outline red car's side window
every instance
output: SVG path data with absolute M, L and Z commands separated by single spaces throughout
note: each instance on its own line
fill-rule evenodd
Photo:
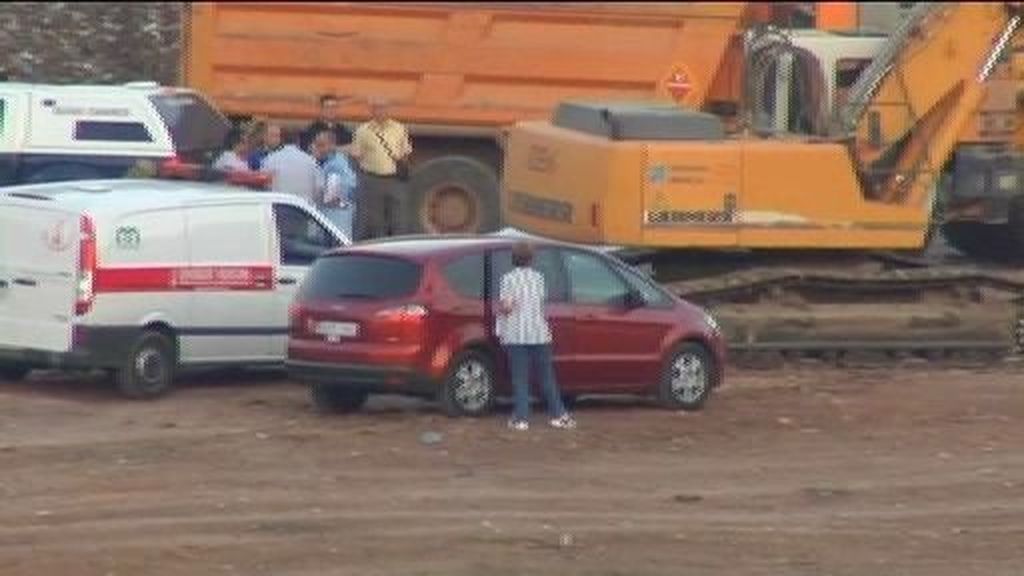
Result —
M 543 248 L 536 251 L 533 266 L 544 276 L 547 293 L 547 302 L 551 303 L 564 302 L 568 301 L 568 285 L 559 249 Z M 491 251 L 490 258 L 490 295 L 497 294 L 501 278 L 506 273 L 511 270 L 511 251 L 506 249 Z
M 443 266 L 443 274 L 449 287 L 459 295 L 469 299 L 480 300 L 484 299 L 485 280 L 484 271 L 484 254 L 462 255 Z
M 570 281 L 572 299 L 574 303 L 590 305 L 611 305 L 624 301 L 630 290 L 624 281 L 607 265 L 598 258 L 582 252 L 565 251 L 565 262 Z

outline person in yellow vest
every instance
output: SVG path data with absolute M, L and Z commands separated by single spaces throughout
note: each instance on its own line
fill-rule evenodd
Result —
M 409 159 L 413 151 L 412 145 L 406 127 L 390 117 L 390 103 L 381 97 L 369 100 L 371 119 L 357 127 L 349 153 L 357 160 L 361 173 L 354 230 L 357 241 L 403 233 L 407 230 L 406 221 L 406 184 L 408 177 Z

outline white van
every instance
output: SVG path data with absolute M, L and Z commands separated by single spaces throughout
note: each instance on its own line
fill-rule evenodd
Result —
M 184 88 L 162 87 L 154 83 L 131 83 L 123 85 L 50 85 L 0 82 L 0 186 L 65 181 L 121 178 L 139 165 L 181 162 L 203 164 L 222 147 L 231 124 L 197 92 Z
M 248 191 L 223 185 L 155 180 L 72 181 L 0 189 L 0 379 L 19 379 L 35 368 L 105 369 L 114 374 L 122 393 L 135 398 L 155 397 L 167 391 L 179 366 L 282 364 L 286 357 L 290 302 L 309 266 L 319 254 L 351 242 L 304 200 L 291 195 Z

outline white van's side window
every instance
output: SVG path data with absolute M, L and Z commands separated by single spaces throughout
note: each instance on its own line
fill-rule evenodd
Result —
M 107 248 L 101 255 L 101 265 L 105 261 L 118 264 L 131 264 L 150 265 L 168 263 L 186 263 L 188 258 L 186 247 L 182 239 L 184 227 L 184 216 L 178 208 L 140 212 L 126 215 L 117 221 L 106 243 Z
M 270 264 L 273 260 L 267 240 L 265 213 L 263 206 L 256 204 L 234 204 L 236 205 L 205 206 L 190 208 L 187 212 L 190 258 L 191 264 Z
M 294 206 L 282 204 L 275 204 L 274 210 L 280 248 L 280 262 L 287 266 L 305 266 L 310 264 L 321 254 L 340 245 L 339 241 L 331 235 L 329 231 L 304 211 Z
M 0 186 L 4 186 L 15 183 L 18 174 L 17 165 L 17 161 L 13 155 L 8 153 L 14 146 L 15 137 L 11 134 L 13 122 L 9 120 L 11 114 L 9 105 L 4 94 L 0 94 Z
M 153 137 L 142 122 L 101 121 L 96 120 L 80 120 L 75 123 L 74 130 L 74 139 L 78 141 L 126 142 L 153 142 Z
M 0 152 L 6 153 L 16 151 L 15 143 L 18 141 L 14 133 L 17 128 L 16 116 L 18 107 L 16 102 L 7 94 L 0 93 Z

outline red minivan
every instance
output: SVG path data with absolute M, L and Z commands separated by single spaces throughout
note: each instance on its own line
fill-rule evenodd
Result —
M 511 268 L 511 251 L 518 239 L 497 236 L 457 237 L 436 236 L 394 239 L 350 246 L 320 256 L 305 278 L 291 310 L 288 368 L 292 379 L 310 384 L 314 405 L 326 412 L 358 411 L 370 394 L 408 394 L 437 399 L 449 415 L 479 415 L 488 412 L 497 396 L 511 395 L 504 354 L 494 335 L 494 299 L 501 276 Z M 568 400 L 584 394 L 651 394 L 667 407 L 695 410 L 702 407 L 713 388 L 722 382 L 726 347 L 715 320 L 701 309 L 674 296 L 625 263 L 597 251 L 546 241 L 537 241 L 533 266 L 544 275 L 548 294 L 547 313 L 552 332 L 556 373 L 561 390 Z

